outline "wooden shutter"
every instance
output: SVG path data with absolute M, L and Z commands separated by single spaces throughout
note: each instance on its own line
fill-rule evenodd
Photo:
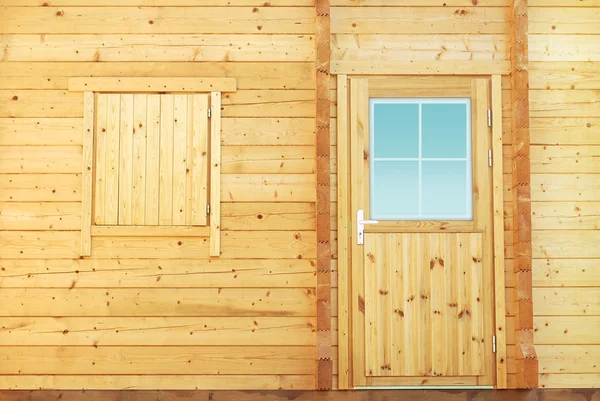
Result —
M 207 226 L 207 212 L 209 171 L 208 138 L 209 133 L 208 116 L 209 94 L 152 95 L 148 94 L 97 94 L 95 123 L 95 137 L 94 218 L 94 225 L 160 226 Z

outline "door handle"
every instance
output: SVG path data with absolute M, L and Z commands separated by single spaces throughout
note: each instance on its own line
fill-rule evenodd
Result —
M 370 224 L 379 224 L 379 221 L 375 220 L 364 220 L 364 210 L 358 208 L 357 213 L 357 244 L 361 245 L 364 244 L 364 226 Z

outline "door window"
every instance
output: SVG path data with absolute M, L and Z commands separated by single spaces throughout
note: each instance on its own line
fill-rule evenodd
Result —
M 370 141 L 371 145 L 370 172 L 370 218 L 381 220 L 473 220 L 472 191 L 471 132 L 471 98 L 370 98 Z

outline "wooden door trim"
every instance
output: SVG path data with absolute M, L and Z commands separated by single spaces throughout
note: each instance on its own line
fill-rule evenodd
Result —
M 356 82 L 361 77 L 338 74 L 337 79 L 337 154 L 338 179 L 337 183 L 338 243 L 338 384 L 339 389 L 347 389 L 367 384 L 364 380 L 356 381 L 353 372 L 351 338 L 352 326 L 356 324 L 349 310 L 358 308 L 358 302 L 351 302 L 355 297 L 351 286 L 352 266 L 351 256 L 352 244 L 352 226 L 353 221 L 350 198 L 350 153 L 351 128 L 350 119 L 351 113 L 349 100 L 351 92 L 349 85 L 351 79 Z M 502 110 L 501 75 L 493 75 L 492 80 L 491 96 L 492 122 L 492 149 L 498 161 L 493 167 L 492 197 L 493 205 L 493 239 L 494 258 L 493 262 L 495 331 L 496 339 L 495 369 L 496 377 L 496 388 L 506 388 L 506 376 L 507 366 L 505 322 L 506 307 L 504 283 L 503 193 L 502 156 Z M 412 78 L 407 74 L 405 78 Z M 368 77 L 361 78 L 368 81 Z

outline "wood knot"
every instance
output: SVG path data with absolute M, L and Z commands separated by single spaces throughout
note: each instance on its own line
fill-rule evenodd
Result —
M 263 215 L 262 214 L 258 214 L 257 216 L 257 220 L 258 218 L 259 220 L 263 219 Z
M 587 128 L 591 128 L 592 126 L 592 125 L 589 121 L 586 125 Z
M 178 246 L 182 246 L 183 242 L 182 244 L 182 241 L 178 241 L 177 244 Z
M 472 0 L 472 4 L 475 6 L 477 6 L 479 3 L 479 1 L 477 0 Z
M 424 294 L 421 294 L 421 299 L 426 300 L 428 299 L 428 295 Z
M 481 261 L 481 259 L 474 257 L 472 259 L 474 263 L 480 263 Z
M 383 289 L 379 290 L 380 295 L 387 295 L 389 292 L 386 290 L 381 290 Z
M 398 309 L 394 310 L 394 313 L 398 314 L 400 317 L 404 317 L 404 312 L 401 310 Z
M 457 15 L 464 16 L 468 14 L 467 10 L 463 9 L 457 9 L 454 14 Z
M 59 17 L 63 16 L 64 15 L 64 11 L 60 10 L 56 12 L 56 16 Z
M 20 98 L 16 95 L 12 97 L 13 102 L 14 101 L 16 101 Z
M 372 253 L 368 253 L 367 256 L 369 260 L 373 263 L 375 262 L 375 257 Z
M 254 13 L 259 12 L 259 9 L 256 7 L 254 7 L 252 11 Z
M 258 25 L 257 28 L 257 30 L 260 30 L 258 31 L 262 30 L 263 26 L 262 25 Z
M 363 297 L 359 296 L 358 297 L 358 307 L 360 312 L 364 313 L 365 311 L 365 301 Z
M 153 20 L 149 20 L 148 22 L 151 26 L 152 24 L 153 26 L 154 22 Z

